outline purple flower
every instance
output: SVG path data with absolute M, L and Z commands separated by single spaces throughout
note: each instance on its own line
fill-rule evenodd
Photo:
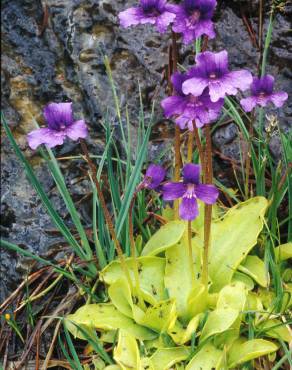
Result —
M 251 86 L 251 93 L 252 95 L 248 97 L 241 100 L 240 102 L 244 110 L 248 112 L 252 111 L 255 107 L 257 105 L 264 107 L 270 102 L 274 103 L 275 107 L 281 107 L 288 98 L 288 94 L 283 91 L 277 92 L 273 92 L 274 88 L 274 77 L 270 75 L 266 75 L 260 78 L 254 77 Z
M 176 115 L 175 122 L 183 130 L 187 125 L 190 130 L 193 130 L 193 123 L 194 119 L 198 128 L 208 124 L 217 119 L 224 102 L 224 100 L 220 99 L 214 103 L 210 99 L 208 88 L 204 90 L 201 96 L 197 97 L 191 94 L 184 94 L 182 87 L 183 83 L 190 78 L 188 74 L 183 74 L 176 72 L 178 73 L 173 74 L 171 79 L 176 92 L 176 94 L 164 99 L 161 103 L 164 110 L 164 113 L 167 118 Z
M 165 184 L 162 188 L 163 195 L 163 199 L 167 201 L 182 198 L 182 200 L 179 208 L 180 216 L 183 220 L 193 221 L 197 217 L 199 213 L 198 209 L 197 198 L 201 200 L 207 204 L 214 204 L 217 199 L 219 194 L 218 190 L 214 185 L 208 184 L 200 184 L 200 166 L 193 164 L 186 164 L 183 168 L 183 182 L 170 182 Z
M 214 25 L 211 19 L 213 16 L 216 5 L 216 0 L 184 0 L 182 4 L 176 7 L 176 17 L 174 23 L 172 27 L 173 31 L 178 33 L 182 33 L 183 37 L 183 42 L 187 44 L 198 38 L 203 35 L 207 35 L 211 39 L 215 37 Z
M 228 66 L 228 54 L 226 50 L 224 50 L 218 53 L 206 52 L 198 54 L 196 58 L 196 66 L 190 70 L 190 78 L 183 83 L 182 89 L 185 94 L 192 94 L 195 96 L 200 96 L 206 87 L 209 87 L 209 93 L 212 102 L 216 102 L 220 99 L 225 97 L 225 95 L 236 95 L 238 90 L 239 89 L 243 91 L 249 88 L 252 81 L 252 76 L 250 72 L 246 70 L 229 71 Z
M 72 103 L 68 102 L 69 103 L 52 103 L 47 105 L 44 109 L 43 113 L 48 126 L 47 128 L 42 128 L 34 130 L 27 135 L 28 143 L 30 147 L 34 150 L 41 144 L 46 144 L 50 148 L 54 147 L 58 145 L 62 145 L 66 137 L 68 137 L 75 141 L 81 138 L 85 138 L 88 133 L 87 127 L 84 120 L 80 120 L 76 121 L 73 120 Z
M 164 33 L 170 23 L 172 23 L 176 16 L 174 13 L 175 5 L 168 4 L 166 0 L 140 0 L 138 7 L 133 7 L 119 13 L 119 18 L 121 26 L 126 28 L 127 27 L 134 25 L 150 23 L 155 25 L 157 29 L 160 33 Z
M 148 168 L 141 184 L 141 188 L 157 189 L 163 181 L 165 177 L 166 173 L 165 169 L 159 165 L 151 164 Z

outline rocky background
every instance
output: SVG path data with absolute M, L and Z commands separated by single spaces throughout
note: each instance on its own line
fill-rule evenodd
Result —
M 25 135 L 34 128 L 32 117 L 43 124 L 41 112 L 44 105 L 51 101 L 73 101 L 76 118 L 84 117 L 90 126 L 91 134 L 89 143 L 93 153 L 101 153 L 103 146 L 103 133 L 100 123 L 102 115 L 108 110 L 113 114 L 114 106 L 110 88 L 102 58 L 102 52 L 108 55 L 115 80 L 123 106 L 129 105 L 132 128 L 134 132 L 139 103 L 138 94 L 138 80 L 140 84 L 146 110 L 150 107 L 153 96 L 158 90 L 158 97 L 163 98 L 165 85 L 163 75 L 168 59 L 168 35 L 162 37 L 150 27 L 138 27 L 126 30 L 119 28 L 117 17 L 118 12 L 133 5 L 135 1 L 119 0 L 2 0 L 2 68 L 1 72 L 2 110 L 22 150 L 32 164 L 59 212 L 66 220 L 67 214 L 46 168 L 37 155 L 28 148 Z M 61 240 L 53 231 L 54 227 L 30 184 L 5 135 L 3 135 L 1 153 L 2 160 L 1 225 L 2 236 L 15 243 L 36 253 L 45 254 Z M 255 73 L 258 60 L 258 53 L 251 40 L 243 19 L 248 19 L 256 33 L 258 28 L 258 1 L 219 1 L 215 19 L 218 37 L 208 45 L 215 50 L 226 48 L 229 52 L 232 68 L 248 68 Z M 291 33 L 289 34 L 292 6 L 288 4 L 285 13 L 277 13 L 267 71 L 277 77 L 277 86 L 291 94 Z M 1 300 L 14 288 L 21 277 L 29 268 L 32 262 L 1 250 Z M 62 165 L 73 197 L 77 201 L 84 220 L 90 224 L 88 204 L 81 201 L 88 191 L 88 182 L 80 170 L 82 163 L 78 161 L 63 161 Z M 215 147 L 225 156 L 236 158 L 239 154 L 236 124 L 231 123 L 217 130 L 213 138 Z M 156 120 L 148 156 L 153 157 L 171 137 L 171 125 L 163 121 L 162 111 L 157 107 Z M 292 105 L 290 100 L 283 110 L 276 112 L 283 128 L 287 130 L 291 127 Z M 58 149 L 56 154 L 63 156 L 79 153 L 78 144 L 70 142 Z M 191 49 L 182 46 L 180 63 L 187 65 L 194 63 Z M 272 149 L 275 156 L 280 157 L 279 142 L 276 135 L 272 141 Z M 267 26 L 269 4 L 266 0 L 265 30 Z M 227 166 L 223 159 L 216 164 L 219 169 Z M 117 124 L 112 114 L 112 125 Z

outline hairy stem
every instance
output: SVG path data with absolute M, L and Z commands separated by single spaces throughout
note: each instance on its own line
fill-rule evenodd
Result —
M 245 193 L 246 199 L 248 199 L 249 193 L 249 183 L 250 179 L 251 161 L 251 148 L 253 136 L 253 128 L 255 116 L 254 110 L 251 116 L 251 120 L 249 130 L 249 140 L 247 144 L 248 145 L 247 152 L 246 164 L 245 171 Z
M 198 150 L 200 160 L 202 169 L 204 168 L 204 153 L 202 144 L 200 138 L 198 128 L 196 126 L 195 121 L 193 124 L 194 132 L 194 136 L 196 144 L 196 146 Z
M 202 277 L 202 283 L 208 288 L 208 265 L 209 249 L 211 230 L 212 206 L 212 205 L 205 204 L 204 228 L 204 249 L 203 254 Z M 205 178 L 205 184 L 212 184 L 213 180 L 212 154 L 211 130 L 209 125 L 205 125 L 206 143 L 206 155 Z
M 133 289 L 133 288 L 129 272 L 127 268 L 125 260 L 121 246 L 117 238 L 111 218 L 111 216 L 108 210 L 97 176 L 97 171 L 96 167 L 92 161 L 89 154 L 87 146 L 84 140 L 80 140 L 82 150 L 83 150 L 86 160 L 89 166 L 96 189 L 97 193 L 104 215 L 110 234 L 115 246 L 116 251 L 120 260 L 122 268 L 129 284 L 130 288 Z
M 192 284 L 195 278 L 195 275 L 193 265 L 193 261 L 192 244 L 192 225 L 191 221 L 188 221 L 188 245 L 189 261 L 189 265 L 191 277 L 191 282 Z
M 180 146 L 181 142 L 180 133 L 180 129 L 176 124 L 175 127 L 175 144 L 174 142 L 175 159 L 174 182 L 178 182 L 180 178 L 181 161 Z M 171 61 L 172 59 L 171 68 L 171 74 L 172 74 L 177 71 L 178 52 L 176 39 L 176 35 L 172 30 L 172 45 L 171 52 L 172 50 Z M 175 214 L 178 219 L 179 211 L 179 200 L 175 200 L 174 203 Z M 171 88 L 171 94 L 174 90 L 173 86 L 172 85 Z
M 193 156 L 193 151 L 194 135 L 194 130 L 189 130 L 188 137 L 188 142 L 187 157 L 187 161 L 188 163 L 192 162 Z

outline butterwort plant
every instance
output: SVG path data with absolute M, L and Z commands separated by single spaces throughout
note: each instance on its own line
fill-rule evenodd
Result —
M 137 7 L 133 7 L 119 13 L 119 18 L 121 26 L 126 28 L 131 26 L 135 26 L 141 24 L 150 24 L 155 25 L 157 30 L 162 33 L 166 32 L 167 28 L 174 20 L 176 16 L 174 12 L 175 8 L 174 6 L 170 4 L 165 0 L 141 0 Z
M 233 368 L 258 356 L 275 352 L 278 347 L 272 342 L 255 339 L 250 342 L 244 333 L 233 334 L 234 326 L 245 320 L 243 312 L 256 300 L 255 310 L 270 312 L 270 307 L 260 307 L 258 295 L 261 288 L 257 286 L 254 292 L 250 292 L 252 284 L 241 278 L 243 271 L 248 271 L 247 278 L 256 276 L 255 283 L 267 290 L 269 283 L 264 263 L 253 256 L 245 266 L 247 257 L 263 227 L 263 218 L 269 202 L 263 197 L 257 197 L 232 208 L 218 220 L 212 220 L 212 207 L 218 201 L 219 191 L 213 182 L 212 145 L 211 135 L 212 125 L 220 118 L 225 98 L 250 89 L 252 95 L 241 99 L 241 105 L 247 113 L 257 106 L 265 106 L 270 102 L 281 108 L 287 98 L 286 92 L 274 92 L 274 80 L 272 76 L 255 77 L 247 70 L 230 70 L 227 50 L 217 52 L 205 51 L 196 54 L 194 66 L 184 72 L 176 71 L 174 52 L 170 63 L 175 67 L 171 77 L 171 94 L 160 102 L 166 118 L 171 119 L 182 131 L 188 129 L 188 160 L 181 159 L 181 176 L 177 179 L 166 179 L 166 169 L 158 164 L 150 164 L 139 184 L 130 184 L 133 189 L 127 210 L 129 235 L 126 239 L 131 248 L 131 256 L 124 256 L 125 247 L 117 236 L 113 219 L 105 200 L 98 178 L 96 165 L 89 154 L 85 140 L 88 134 L 87 126 L 83 120 L 74 121 L 72 103 L 51 103 L 43 110 L 47 126 L 28 133 L 28 144 L 34 150 L 42 144 L 51 148 L 64 143 L 65 139 L 79 140 L 90 171 L 90 179 L 95 185 L 98 197 L 111 238 L 115 246 L 119 261 L 113 261 L 102 270 L 98 279 L 108 285 L 108 303 L 86 304 L 68 319 L 74 322 L 74 327 L 67 321 L 68 329 L 78 337 L 78 325 L 101 331 L 115 330 L 119 332 L 118 343 L 113 352 L 114 360 L 124 368 L 126 362 L 128 368 L 141 369 L 141 361 L 138 340 L 145 342 L 145 346 L 153 356 L 144 355 L 143 362 L 148 368 L 160 370 L 156 357 L 167 361 L 164 370 L 183 360 L 187 370 L 203 367 L 206 361 L 216 368 Z M 122 27 L 150 24 L 163 34 L 169 28 L 172 32 L 172 41 L 180 35 L 184 44 L 191 43 L 201 37 L 215 38 L 215 30 L 212 20 L 217 4 L 215 0 L 184 0 L 179 5 L 162 0 L 141 0 L 135 6 L 121 12 L 118 17 Z M 179 212 L 160 218 L 165 224 L 151 236 L 142 249 L 142 256 L 138 256 L 135 235 L 133 210 L 137 194 L 144 189 L 158 192 L 164 202 L 177 202 Z M 200 164 L 192 162 L 194 136 L 198 131 L 196 145 L 201 147 Z M 199 201 L 205 203 L 204 222 L 194 228 L 194 222 L 199 216 Z M 165 345 L 160 346 L 162 336 L 171 343 L 173 351 L 165 351 Z M 198 352 L 193 356 L 189 347 L 192 342 L 199 343 Z M 243 346 L 245 351 L 237 360 L 237 354 Z M 187 257 L 184 248 L 188 248 L 189 253 Z M 255 349 L 245 348 L 246 344 Z M 179 144 L 183 141 L 178 135 Z M 259 265 L 261 273 L 258 280 Z M 180 351 L 176 357 L 175 349 Z
M 224 103 L 224 99 L 220 99 L 215 102 L 211 101 L 208 87 L 204 89 L 204 90 L 200 96 L 195 96 L 192 94 L 185 94 L 182 89 L 183 83 L 190 78 L 191 74 L 189 73 L 181 73 L 177 72 L 172 75 L 171 79 L 174 89 L 174 93 L 173 95 L 162 100 L 161 104 L 163 108 L 165 117 L 168 118 L 174 118 L 175 123 L 182 129 L 187 128 L 192 131 L 193 129 L 193 121 L 195 121 L 196 126 L 200 128 L 207 124 L 210 124 L 219 117 Z
M 181 220 L 192 221 L 198 217 L 199 213 L 198 204 L 197 200 L 199 199 L 207 204 L 215 204 L 219 194 L 218 189 L 212 184 L 202 184 L 200 181 L 200 171 L 201 173 L 200 165 L 189 163 L 184 166 L 182 171 L 183 175 L 183 179 L 182 182 L 167 182 L 162 187 L 163 200 L 170 201 L 181 198 L 180 209 L 179 207 Z
M 217 4 L 216 0 L 184 0 L 175 8 L 175 12 L 176 16 L 173 23 L 172 27 L 173 31 L 181 34 L 184 43 L 188 44 L 192 42 L 202 36 L 205 35 L 212 39 L 216 36 L 214 26 L 212 19 Z
M 250 89 L 251 95 L 247 97 L 240 100 L 240 104 L 246 112 L 250 112 L 257 106 L 266 107 L 268 103 L 272 103 L 278 108 L 282 107 L 285 102 L 288 98 L 288 94 L 283 91 L 277 91 L 279 92 L 274 91 L 274 77 L 271 75 L 265 75 L 261 77 L 254 77 Z
M 86 138 L 88 134 L 88 130 L 84 120 L 79 120 L 75 121 L 73 117 L 72 102 L 58 103 L 53 102 L 47 105 L 44 109 L 43 113 L 47 126 L 47 127 L 40 128 L 32 131 L 28 134 L 27 138 L 29 146 L 34 150 L 43 143 L 50 148 L 63 144 L 65 139 L 68 138 L 75 141 L 81 138 Z

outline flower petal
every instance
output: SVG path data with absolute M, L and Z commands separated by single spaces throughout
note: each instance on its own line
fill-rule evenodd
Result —
M 143 10 L 139 7 L 132 7 L 128 9 L 119 13 L 118 18 L 119 16 L 120 25 L 125 28 L 142 23 L 141 20 L 143 19 L 144 13 L 143 15 Z M 155 23 L 155 19 L 154 21 L 151 23 Z
M 288 98 L 288 94 L 286 92 L 280 91 L 282 92 L 277 92 L 272 94 L 270 97 L 271 101 L 273 102 L 276 107 L 281 107 Z
M 196 196 L 205 203 L 208 204 L 214 204 L 216 201 L 218 197 L 219 193 L 218 189 L 213 185 L 209 184 L 201 184 L 196 186 L 195 191 Z
M 151 189 L 154 189 L 158 187 L 164 179 L 166 174 L 166 170 L 161 166 L 159 165 L 151 164 L 148 168 L 145 175 L 145 180 L 144 182 L 145 186 Z
M 191 94 L 195 96 L 199 96 L 203 93 L 204 89 L 208 86 L 208 80 L 204 78 L 198 77 L 192 77 L 184 82 L 182 86 L 182 90 L 184 94 Z
M 72 140 L 76 141 L 77 140 L 80 138 L 86 138 L 88 134 L 88 129 L 84 121 L 85 120 L 80 120 L 76 121 L 64 130 L 66 135 L 67 136 Z
M 72 105 L 71 101 L 66 103 L 51 103 L 46 106 L 43 113 L 49 128 L 55 130 L 61 129 L 60 128 L 60 126 L 63 125 L 67 126 L 73 123 L 73 118 Z
M 199 184 L 200 178 L 200 173 L 201 169 L 200 165 L 189 163 L 190 164 L 186 164 L 183 168 L 183 175 L 184 183 L 187 184 L 189 183 L 194 184 Z
M 184 97 L 174 95 L 176 96 L 171 96 L 162 100 L 161 103 L 162 109 L 163 107 L 165 117 L 169 118 L 174 115 L 176 114 L 178 115 L 182 114 L 185 108 L 186 102 Z
M 252 74 L 247 70 L 239 70 L 237 71 L 233 71 L 228 73 L 228 79 L 233 82 L 232 83 L 233 86 L 241 90 L 242 91 L 248 90 L 253 80 Z
M 50 148 L 54 147 L 58 145 L 62 145 L 66 136 L 63 131 L 58 131 L 52 130 L 48 128 L 39 128 L 41 129 L 34 130 L 27 135 L 28 145 L 29 143 L 30 148 L 34 150 L 39 146 L 42 144 L 46 144 Z
M 179 213 L 180 217 L 184 220 L 191 221 L 195 219 L 198 215 L 199 213 L 197 201 L 195 197 L 191 198 L 184 197 L 186 198 L 183 198 L 181 203 L 179 207 Z
M 164 11 L 156 20 L 156 26 L 157 30 L 161 33 L 165 33 L 170 23 L 172 23 L 176 16 L 175 14 L 167 11 Z
M 254 109 L 257 104 L 257 97 L 251 96 L 240 100 L 240 103 L 243 108 L 245 112 L 250 112 Z
M 172 200 L 177 199 L 182 197 L 186 190 L 186 185 L 182 183 L 174 182 L 171 182 L 167 183 L 162 186 L 163 198 L 165 200 Z
M 215 35 L 214 25 L 212 21 L 210 20 L 202 20 L 197 23 L 197 24 L 194 31 L 195 31 L 195 38 L 198 38 L 202 36 L 202 35 L 206 35 L 211 39 L 215 38 L 216 34 Z
M 182 89 L 182 85 L 184 81 L 188 78 L 186 74 L 182 74 L 182 73 L 177 72 L 171 75 L 171 81 L 175 90 L 177 94 L 182 95 L 184 95 Z

